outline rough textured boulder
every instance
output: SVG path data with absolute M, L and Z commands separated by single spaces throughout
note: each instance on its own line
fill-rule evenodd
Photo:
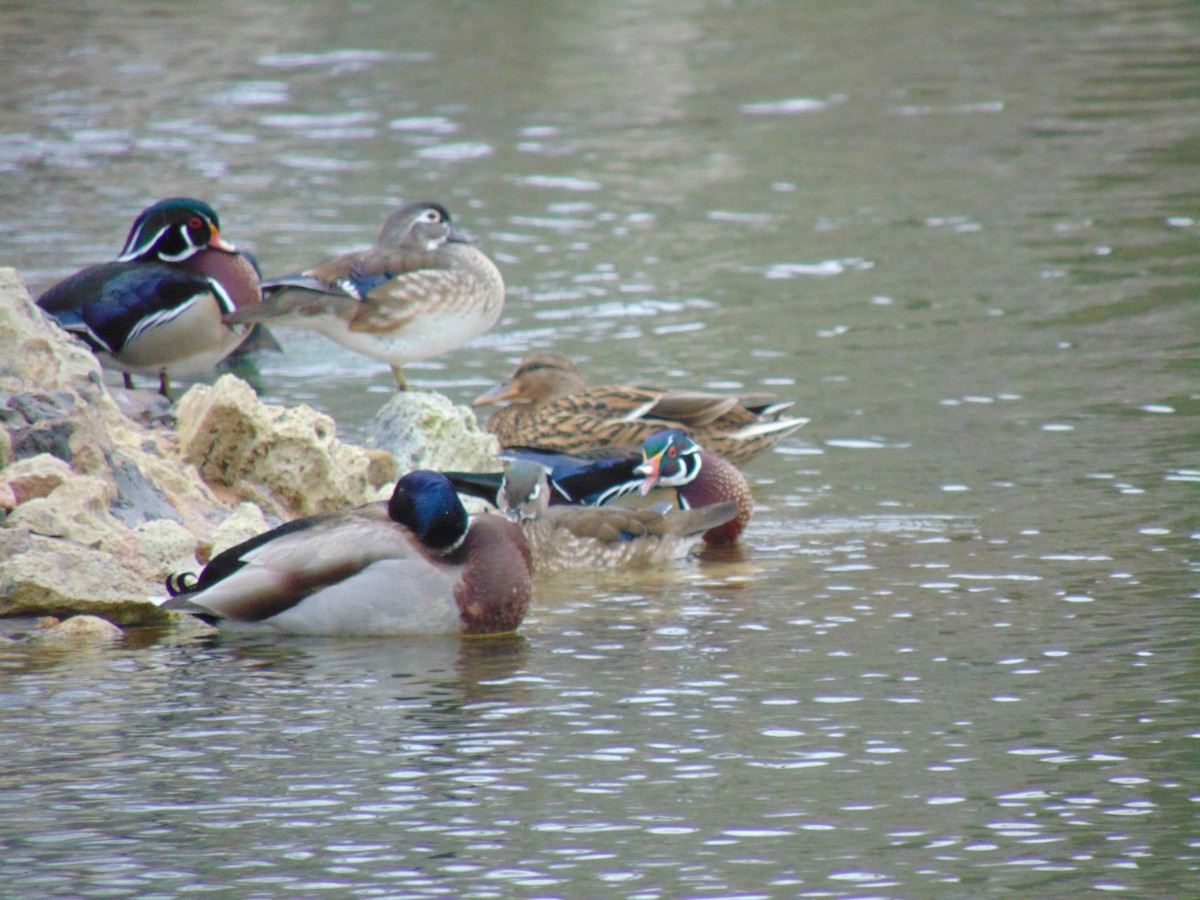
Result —
M 496 455 L 500 448 L 496 437 L 481 429 L 473 411 L 466 407 L 455 405 L 441 394 L 405 391 L 395 394 L 367 425 L 365 441 L 368 447 L 386 451 L 395 458 L 402 472 L 420 469 L 471 471 L 498 471 L 500 467 Z
M 340 509 L 375 500 L 382 482 L 371 483 L 372 461 L 364 449 L 339 442 L 333 419 L 304 405 L 288 409 L 261 403 L 248 384 L 232 375 L 223 375 L 213 386 L 195 385 L 181 398 L 177 410 L 180 446 L 184 461 L 195 465 L 207 484 L 224 488 L 237 500 L 253 502 L 271 514 L 289 518 Z M 395 466 L 383 473 L 389 483 L 396 479 Z

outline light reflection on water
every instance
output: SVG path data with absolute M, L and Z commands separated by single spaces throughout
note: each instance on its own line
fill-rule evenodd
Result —
M 735 590 L 667 584 L 675 603 L 602 584 L 590 600 L 549 597 L 523 636 L 495 641 L 281 641 L 268 645 L 232 641 L 52 660 L 23 647 L 5 650 L 5 774 L 0 811 L 15 837 L 0 870 L 12 890 L 146 893 L 199 882 L 238 890 L 311 890 L 328 883 L 425 895 L 490 896 L 509 881 L 526 888 L 627 880 L 654 896 L 812 884 L 814 874 L 918 891 L 960 881 L 979 865 L 1046 877 L 1128 866 L 1154 852 L 1142 822 L 1169 815 L 1187 789 L 1140 764 L 1143 729 L 1130 720 L 1121 733 L 1061 734 L 1022 707 L 1052 700 L 1068 717 L 1096 715 L 1086 688 L 1064 695 L 1055 687 L 1087 648 L 1063 649 L 1046 640 L 1033 658 L 1010 656 L 1001 645 L 972 658 L 938 648 L 952 639 L 943 619 L 940 636 L 914 626 L 930 609 L 913 602 L 897 627 L 897 609 L 860 601 L 849 608 L 799 600 L 790 615 Z M 959 693 L 992 698 L 969 712 L 955 704 Z M 1154 717 L 1188 716 L 1168 702 Z M 197 846 L 221 847 L 216 855 L 193 853 Z
M 256 896 L 334 892 L 368 896 L 914 896 L 973 893 L 1185 895 L 1196 873 L 1195 458 L 1195 85 L 1186 3 L 1115 14 L 1106 4 L 1008 5 L 1004 16 L 965 16 L 951 6 L 760 4 L 743 8 L 540 5 L 536 13 L 478 4 L 469 20 L 425 4 L 402 24 L 385 4 L 295 7 L 164 5 L 130 43 L 131 8 L 112 3 L 69 21 L 56 5 L 4 14 L 26 38 L 0 85 L 0 240 L 33 289 L 116 252 L 128 220 L 154 196 L 192 192 L 215 202 L 228 235 L 276 274 L 367 243 L 396 199 L 440 198 L 498 261 L 510 288 L 502 323 L 467 349 L 411 367 L 413 381 L 464 402 L 503 376 L 530 346 L 556 346 L 576 357 L 592 380 L 777 391 L 813 422 L 748 468 L 758 508 L 743 548 L 647 573 L 544 580 L 520 637 L 494 641 L 171 641 L 134 634 L 121 647 L 70 653 L 25 642 L 0 644 L 0 881 L 20 895 L 158 896 L 209 890 Z M 307 402 L 336 416 L 341 436 L 355 441 L 393 388 L 387 367 L 298 332 L 283 332 L 284 355 L 261 354 L 238 369 L 271 402 Z

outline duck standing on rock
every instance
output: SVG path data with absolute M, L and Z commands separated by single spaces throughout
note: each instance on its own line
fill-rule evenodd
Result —
M 453 226 L 449 212 L 438 203 L 422 202 L 402 206 L 387 217 L 372 248 L 337 256 L 303 272 L 263 281 L 265 303 L 230 316 L 230 322 L 268 322 L 320 332 L 348 349 L 390 363 L 400 391 L 408 387 L 401 368 L 407 362 L 441 356 L 488 330 L 498 321 L 503 306 L 505 289 L 502 276 L 492 261 L 474 244 L 474 238 Z
M 218 214 L 206 202 L 177 196 L 156 202 L 137 217 L 117 259 L 89 267 L 55 284 L 38 298 L 37 304 L 65 329 L 86 342 L 105 366 L 123 371 L 126 388 L 132 388 L 131 373 L 160 378 L 160 393 L 170 398 L 170 378 L 195 375 L 212 368 L 237 348 L 250 332 L 251 325 L 228 324 L 225 317 L 261 301 L 259 273 L 253 258 L 240 252 L 220 234 Z
M 200 575 L 174 575 L 166 582 L 171 597 L 163 606 L 236 625 L 257 626 L 283 633 L 319 635 L 384 635 L 453 633 L 480 635 L 514 632 L 526 614 L 531 592 L 530 551 L 517 525 L 492 513 L 469 518 L 450 482 L 439 473 L 419 469 L 400 478 L 390 500 L 292 521 L 213 557 Z
M 519 523 L 530 549 L 535 571 L 575 569 L 622 568 L 657 565 L 684 555 L 703 533 L 735 518 L 739 511 L 736 503 L 727 500 L 696 509 L 680 509 L 666 505 L 634 509 L 619 505 L 596 506 L 550 505 L 551 492 L 545 467 L 529 459 L 511 462 L 505 471 L 499 501 L 509 517 Z
M 495 411 L 483 425 L 506 447 L 527 447 L 571 453 L 603 447 L 627 448 L 633 452 L 645 436 L 668 427 L 682 428 L 711 451 L 739 466 L 807 423 L 808 419 L 781 415 L 794 404 L 765 395 L 731 395 L 700 391 L 613 385 L 589 387 L 573 363 L 564 354 L 540 349 L 526 356 L 507 380 L 474 400 L 478 407 L 505 401 L 509 404 Z

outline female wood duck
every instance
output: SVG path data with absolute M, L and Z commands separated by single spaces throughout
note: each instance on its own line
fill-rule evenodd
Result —
M 473 244 L 474 238 L 452 226 L 449 212 L 434 202 L 406 204 L 387 217 L 372 248 L 332 258 L 301 273 L 266 280 L 262 285 L 267 298 L 261 306 L 231 316 L 231 322 L 265 321 L 317 331 L 352 351 L 389 362 L 401 391 L 408 386 L 400 368 L 409 361 L 436 357 L 491 329 L 501 314 L 505 289 L 501 274 L 489 258 Z
M 659 488 L 675 488 L 678 504 L 683 508 L 701 508 L 723 500 L 732 500 L 737 504 L 738 515 L 724 524 L 705 532 L 704 541 L 710 544 L 730 544 L 737 541 L 751 518 L 753 502 L 749 484 L 739 469 L 722 457 L 705 451 L 682 429 L 665 429 L 646 437 L 642 449 L 643 462 L 635 471 L 643 480 L 638 490 L 644 496 Z
M 470 520 L 450 482 L 441 474 L 420 469 L 399 479 L 390 500 L 293 521 L 217 555 L 196 578 L 191 573 L 169 577 L 166 585 L 172 597 L 164 606 L 231 623 L 269 628 L 282 633 L 324 635 L 386 635 L 459 632 L 467 636 L 514 632 L 522 620 L 531 596 L 531 564 L 529 550 L 519 528 L 499 515 L 483 514 Z
M 545 466 L 529 460 L 511 462 L 504 473 L 500 502 L 507 515 L 519 524 L 529 546 L 535 572 L 582 568 L 594 569 L 656 565 L 683 556 L 702 534 L 735 518 L 739 511 L 735 502 L 725 501 L 696 509 L 673 508 L 669 504 L 637 509 L 618 505 L 594 506 L 550 505 L 550 490 Z
M 159 377 L 161 393 L 169 398 L 171 376 L 188 376 L 207 371 L 235 350 L 250 331 L 250 325 L 227 325 L 223 318 L 240 307 L 257 304 L 261 299 L 258 268 L 251 257 L 241 253 L 220 235 L 218 215 L 209 204 L 190 198 L 167 198 L 149 207 L 137 217 L 117 260 L 87 268 L 50 287 L 36 302 L 64 328 L 87 343 L 105 366 L 123 371 L 126 388 L 132 387 L 131 373 Z
M 807 423 L 808 419 L 783 417 L 781 413 L 793 405 L 764 395 L 729 395 L 705 392 L 612 385 L 589 387 L 569 358 L 552 351 L 534 351 L 523 360 L 507 380 L 474 400 L 476 407 L 509 400 L 509 405 L 495 411 L 483 426 L 507 446 L 533 447 L 569 452 L 599 447 L 635 448 L 650 433 L 668 427 L 682 428 L 713 451 L 739 466 Z

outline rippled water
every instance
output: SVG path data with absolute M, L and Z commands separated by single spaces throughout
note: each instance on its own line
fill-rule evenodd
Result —
M 1200 16 L 1191 3 L 676 3 L 648 4 L 43 4 L 0 11 L 7 67 L 0 79 L 0 262 L 18 266 L 35 292 L 80 266 L 115 255 L 133 215 L 155 197 L 188 192 L 212 201 L 226 233 L 275 274 L 368 242 L 397 199 L 439 198 L 499 262 L 510 289 L 504 320 L 468 349 L 412 368 L 411 381 L 464 402 L 504 375 L 529 346 L 554 346 L 575 355 L 592 379 L 770 390 L 794 399 L 812 424 L 747 468 L 759 506 L 741 552 L 641 574 L 543 581 L 521 635 L 501 640 L 165 642 L 151 633 L 84 655 L 18 643 L 0 645 L 0 883 L 19 896 L 325 895 L 409 897 L 913 897 L 979 894 L 1189 896 L 1198 882 L 1197 547 L 1197 151 L 1200 146 Z M 239 370 L 268 399 L 324 408 L 353 440 L 392 390 L 388 368 L 301 333 L 283 332 L 284 355 L 261 355 Z

